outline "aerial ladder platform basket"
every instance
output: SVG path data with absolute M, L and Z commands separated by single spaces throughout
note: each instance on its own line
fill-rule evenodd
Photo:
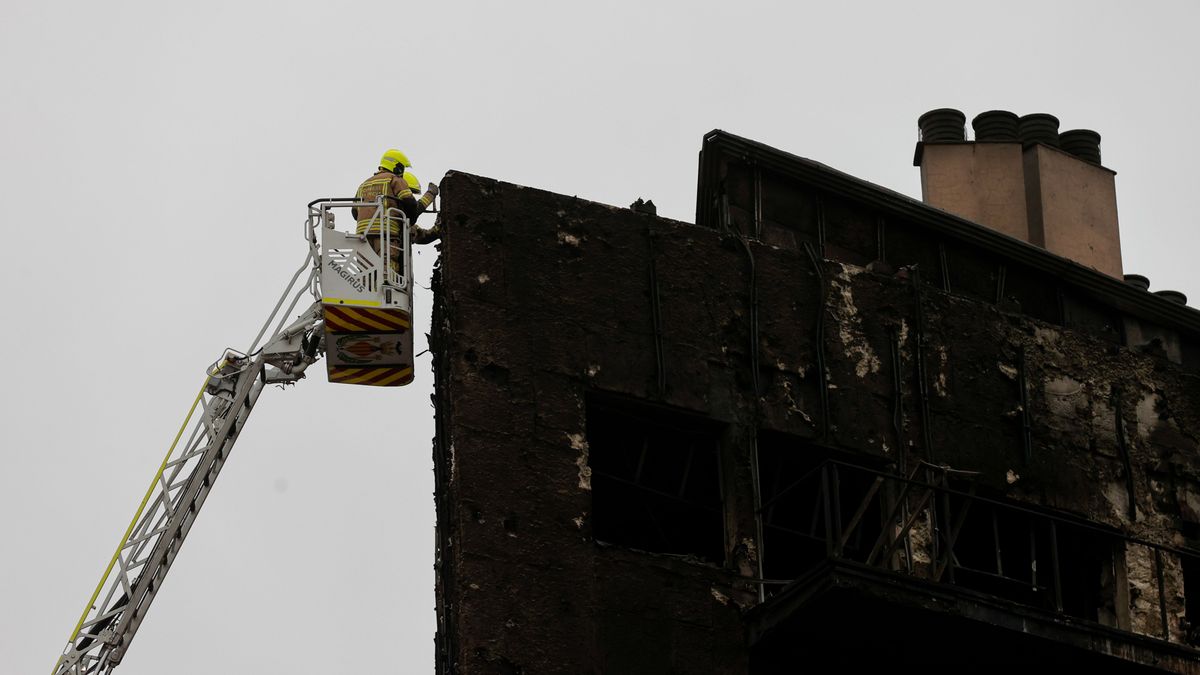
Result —
M 399 209 L 359 203 L 324 200 L 309 206 L 321 232 L 321 299 L 325 322 L 325 341 L 328 375 L 330 382 L 378 386 L 398 386 L 410 383 L 414 373 L 411 292 L 411 254 L 409 222 Z M 346 206 L 375 209 L 375 215 L 365 229 L 368 235 L 346 233 L 335 229 L 331 209 Z
M 104 675 L 120 664 L 265 385 L 289 385 L 303 379 L 307 368 L 325 354 L 330 382 L 377 386 L 400 386 L 413 381 L 412 290 L 409 221 L 399 209 L 388 207 L 382 199 L 370 202 L 347 199 L 321 199 L 310 202 L 304 232 L 309 251 L 246 352 L 229 349 L 206 369 L 204 382 L 66 644 L 52 671 L 54 675 Z M 342 209 L 355 225 L 351 208 L 374 214 L 361 233 L 337 230 L 334 213 Z M 303 297 L 312 296 L 311 304 L 288 323 Z

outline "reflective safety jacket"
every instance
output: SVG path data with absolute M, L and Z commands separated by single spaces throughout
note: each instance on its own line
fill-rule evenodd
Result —
M 434 200 L 433 194 L 426 193 L 419 200 L 415 197 L 403 177 L 387 171 L 381 170 L 359 186 L 355 199 L 362 201 L 374 201 L 383 195 L 385 208 L 398 208 L 408 217 L 410 224 L 410 236 L 413 243 L 426 244 L 440 238 L 440 232 L 437 227 L 425 229 L 416 226 L 416 219 Z M 355 208 L 354 213 L 357 223 L 357 234 L 380 234 L 380 218 L 377 220 L 375 210 L 364 208 Z M 399 219 L 389 220 L 389 228 L 392 235 L 399 235 Z

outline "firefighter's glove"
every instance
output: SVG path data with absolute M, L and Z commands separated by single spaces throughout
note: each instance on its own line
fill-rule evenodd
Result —
M 429 183 L 426 192 L 436 197 L 440 191 L 438 187 L 435 183 Z

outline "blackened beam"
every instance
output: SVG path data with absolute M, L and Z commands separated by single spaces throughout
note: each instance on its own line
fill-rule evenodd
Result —
M 814 348 L 819 392 L 821 435 L 822 441 L 827 443 L 829 439 L 829 413 L 828 390 L 824 356 L 824 327 L 826 308 L 826 292 L 824 278 L 821 263 L 821 259 L 810 242 L 805 242 L 804 247 L 812 266 L 817 282 L 819 297 L 814 332 Z
M 1121 392 L 1119 388 L 1114 387 L 1112 393 L 1112 400 L 1114 408 L 1115 432 L 1119 451 L 1122 459 L 1127 495 L 1127 514 L 1131 522 L 1136 522 L 1136 495 L 1131 460 L 1126 435 L 1126 431 L 1123 414 Z
M 646 229 L 649 252 L 649 284 L 652 320 L 654 340 L 657 390 L 660 398 L 665 397 L 667 384 L 660 296 L 655 254 L 653 229 L 648 225 Z
M 1025 464 L 1029 464 L 1032 459 L 1033 446 L 1032 439 L 1032 419 L 1030 409 L 1028 391 L 1028 377 L 1026 355 L 1023 347 L 1019 353 L 1019 376 L 1018 381 L 1021 412 L 1022 438 L 1023 453 Z
M 936 457 L 933 447 L 931 424 L 931 416 L 929 406 L 929 394 L 927 382 L 924 353 L 925 349 L 924 324 L 920 270 L 914 266 L 911 271 L 910 281 L 914 292 L 914 324 L 915 358 L 918 398 L 924 448 L 929 462 L 934 462 Z

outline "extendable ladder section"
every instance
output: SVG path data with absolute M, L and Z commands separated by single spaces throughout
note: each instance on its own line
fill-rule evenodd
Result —
M 108 673 L 121 662 L 239 436 L 265 384 L 291 384 L 302 378 L 305 369 L 323 353 L 323 321 L 319 285 L 320 253 L 310 222 L 306 232 L 310 250 L 305 262 L 294 276 L 246 354 L 227 349 L 223 358 L 208 368 L 204 383 L 95 590 L 53 670 L 54 675 L 83 675 Z M 289 326 L 282 325 L 304 294 L 312 294 L 316 300 Z M 200 414 L 186 442 L 179 444 L 184 432 L 198 409 Z M 259 342 L 279 316 L 273 336 L 257 349 Z M 279 312 L 290 296 L 292 300 L 285 311 Z M 307 270 L 305 281 L 297 284 Z

